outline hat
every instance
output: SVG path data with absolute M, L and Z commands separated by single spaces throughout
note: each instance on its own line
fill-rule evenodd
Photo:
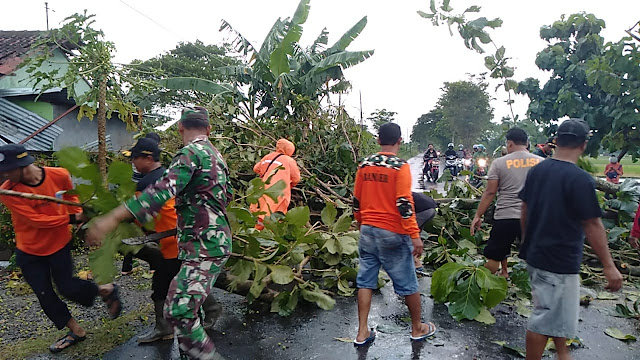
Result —
M 140 138 L 137 142 L 130 150 L 130 157 L 134 158 L 146 156 L 151 156 L 155 158 L 159 158 L 160 150 L 158 143 L 152 139 L 146 138 Z
M 13 170 L 21 167 L 25 167 L 31 164 L 35 161 L 34 157 L 28 154 L 24 146 L 17 144 L 10 144 L 8 145 L 0 146 L 0 172 L 5 172 Z
M 586 139 L 589 135 L 590 129 L 588 125 L 585 121 L 580 119 L 572 118 L 561 123 L 558 128 L 557 135 L 560 136 L 573 136 L 578 138 L 582 138 Z
M 554 136 L 548 138 L 547 145 L 548 145 L 553 148 L 557 147 L 556 146 L 556 137 Z

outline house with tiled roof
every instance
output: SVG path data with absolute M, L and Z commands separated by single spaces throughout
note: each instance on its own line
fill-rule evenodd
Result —
M 74 100 L 68 97 L 65 88 L 56 88 L 50 89 L 41 94 L 39 89 L 34 89 L 32 77 L 20 65 L 30 54 L 31 47 L 44 32 L 40 31 L 0 31 L 0 144 L 24 143 L 28 150 L 45 152 L 58 150 L 67 146 L 77 146 L 92 150 L 97 149 L 97 122 L 84 117 L 78 120 L 79 109 Z M 109 150 L 117 151 L 130 147 L 133 142 L 133 134 L 127 131 L 127 126 L 115 115 L 107 121 L 107 145 Z M 59 48 L 54 48 L 52 59 L 42 64 L 42 68 L 37 70 L 65 69 L 68 62 L 67 54 Z M 90 90 L 90 84 L 84 79 L 80 78 L 75 85 L 77 91 Z

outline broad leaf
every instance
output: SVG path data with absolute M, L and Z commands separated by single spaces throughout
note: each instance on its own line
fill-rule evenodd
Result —
M 337 214 L 337 211 L 334 205 L 330 202 L 326 202 L 326 207 L 322 210 L 321 215 L 322 222 L 326 225 L 329 226 L 333 225 L 335 222 Z
M 332 229 L 334 233 L 339 233 L 347 231 L 351 227 L 352 221 L 351 215 L 347 212 L 340 216 L 340 217 L 334 224 Z
M 278 180 L 276 183 L 270 186 L 266 189 L 264 191 L 264 195 L 270 196 L 269 197 L 273 200 L 278 202 L 278 198 L 282 196 L 284 191 L 286 187 L 286 183 L 282 180 Z
M 464 267 L 463 265 L 451 262 L 444 265 L 439 268 L 433 273 L 431 285 L 431 294 L 436 302 L 445 303 L 449 295 L 453 290 L 455 286 L 455 280 L 458 274 Z
M 341 249 L 341 253 L 345 255 L 351 255 L 357 251 L 358 249 L 358 245 L 356 240 L 349 236 L 341 236 L 337 238 L 340 244 Z
M 288 284 L 294 280 L 294 274 L 292 268 L 286 266 L 280 265 L 272 265 L 268 267 L 271 271 L 271 278 L 274 283 L 284 285 Z
M 288 211 L 286 216 L 287 221 L 291 224 L 301 227 L 305 226 L 309 222 L 310 216 L 310 212 L 309 207 L 306 206 L 302 207 L 297 207 Z
M 495 324 L 496 320 L 493 316 L 486 308 L 482 308 L 479 314 L 478 314 L 474 320 L 488 325 L 492 325 Z
M 231 84 L 220 84 L 206 79 L 186 77 L 174 77 L 172 78 L 162 79 L 157 81 L 158 85 L 173 90 L 187 90 L 200 92 L 213 95 L 219 95 L 228 93 L 232 93 L 236 90 Z
M 630 334 L 625 334 L 620 330 L 616 328 L 608 328 L 603 332 L 607 335 L 622 341 L 636 341 L 636 337 Z
M 229 287 L 231 291 L 235 289 L 239 283 L 242 283 L 248 280 L 250 277 L 254 268 L 253 263 L 248 261 L 242 260 L 238 260 L 231 268 L 231 274 L 237 277 L 230 283 Z
M 266 284 L 262 281 L 267 273 L 267 267 L 255 261 L 254 262 L 254 266 L 255 270 L 253 282 L 251 287 L 247 296 L 247 300 L 251 303 L 260 296 Z
M 306 290 L 302 290 L 303 297 L 306 301 L 316 303 L 321 309 L 328 310 L 332 309 L 335 305 L 335 300 L 326 294 L 323 293 L 319 290 L 312 291 Z
M 367 17 L 365 16 L 357 23 L 350 29 L 344 34 L 341 37 L 327 52 L 329 55 L 334 53 L 339 52 L 345 51 L 348 46 L 358 37 L 367 24 Z
M 449 313 L 457 320 L 467 319 L 470 320 L 474 320 L 479 314 L 483 306 L 480 300 L 480 288 L 477 283 L 474 275 L 457 284 L 449 297 L 450 302 L 448 306 Z

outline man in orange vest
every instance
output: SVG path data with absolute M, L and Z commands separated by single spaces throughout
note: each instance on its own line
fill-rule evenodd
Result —
M 51 352 L 56 353 L 86 339 L 87 333 L 72 316 L 67 306 L 59 297 L 54 290 L 51 280 L 55 282 L 58 292 L 69 300 L 85 306 L 92 306 L 96 296 L 100 295 L 107 304 L 110 317 L 114 319 L 120 315 L 122 303 L 119 297 L 118 286 L 114 284 L 98 285 L 93 282 L 73 277 L 73 261 L 71 257 L 71 223 L 78 223 L 84 220 L 81 213 L 83 209 L 41 200 L 34 200 L 18 197 L 0 196 L 0 200 L 10 210 L 16 238 L 16 263 L 21 269 L 23 277 L 33 290 L 44 312 L 58 329 L 69 328 L 69 332 L 49 347 Z M 8 179 L 0 187 L 1 189 L 53 197 L 73 189 L 70 173 L 65 169 L 53 167 L 38 167 L 32 163 L 36 160 L 26 152 L 23 145 L 10 145 L 0 146 L 0 179 L 4 178 Z M 77 196 L 62 195 L 67 200 L 78 202 Z
M 291 199 L 291 188 L 299 183 L 301 177 L 299 169 L 295 160 L 291 157 L 295 151 L 295 147 L 293 143 L 285 139 L 279 139 L 276 144 L 276 151 L 270 153 L 262 158 L 254 167 L 254 172 L 260 176 L 264 182 L 270 181 L 264 186 L 268 189 L 280 180 L 283 180 L 286 186 L 281 196 L 275 201 L 266 195 L 260 198 L 258 204 L 252 204 L 250 208 L 251 212 L 264 212 L 259 217 L 257 229 L 261 230 L 264 227 L 262 223 L 265 216 L 268 216 L 275 212 L 280 212 L 286 215 Z

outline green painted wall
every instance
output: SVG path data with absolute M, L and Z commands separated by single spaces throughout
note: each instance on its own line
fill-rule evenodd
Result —
M 14 100 L 10 98 L 8 100 L 21 107 L 35 113 L 48 120 L 51 121 L 53 120 L 53 105 L 49 103 L 39 101 L 35 102 L 30 100 Z

